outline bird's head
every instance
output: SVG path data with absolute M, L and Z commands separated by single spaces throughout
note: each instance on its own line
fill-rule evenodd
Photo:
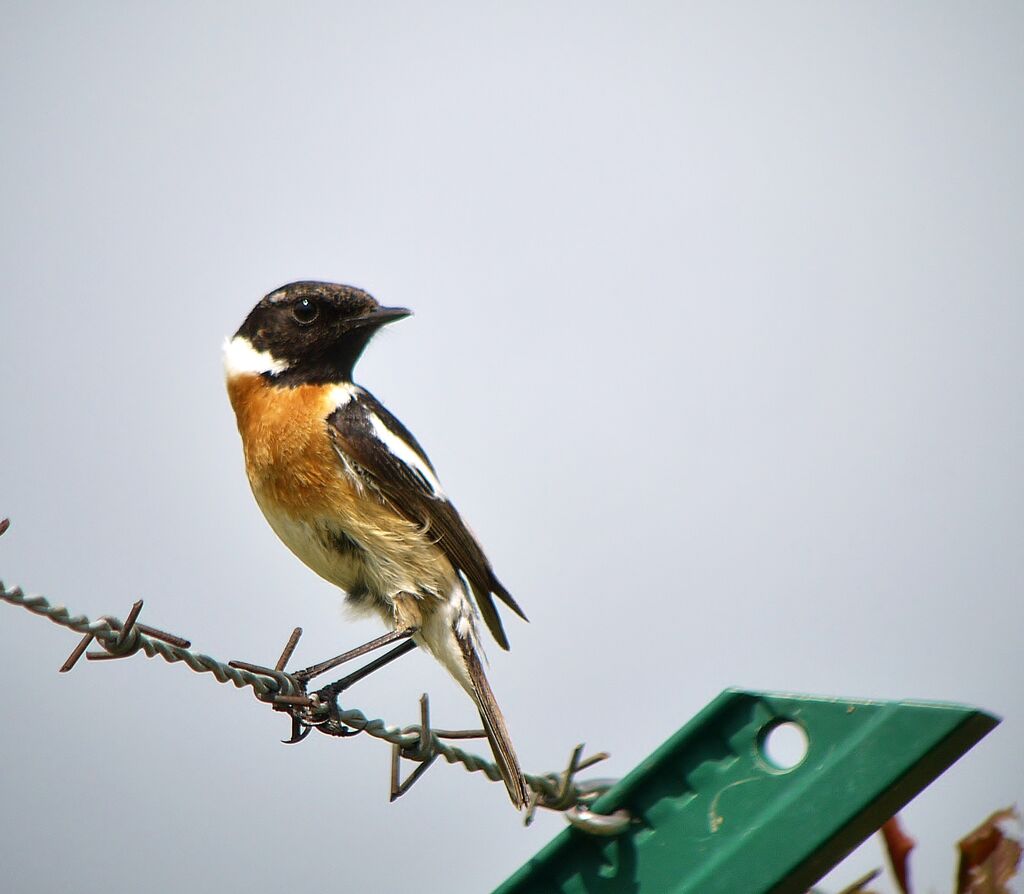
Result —
M 367 292 L 351 286 L 311 281 L 302 281 L 286 285 L 265 296 L 253 309 L 235 335 L 225 346 L 225 362 L 228 374 L 256 373 L 270 377 L 277 383 L 285 385 L 350 382 L 354 365 L 374 333 L 383 325 L 408 316 L 412 312 L 404 308 L 383 307 Z

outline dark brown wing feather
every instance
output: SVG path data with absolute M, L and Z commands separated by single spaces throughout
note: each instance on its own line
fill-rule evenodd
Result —
M 433 466 L 411 433 L 372 396 L 365 392 L 340 407 L 327 418 L 328 432 L 338 450 L 365 475 L 369 482 L 396 511 L 406 518 L 426 527 L 454 568 L 463 575 L 470 586 L 484 621 L 501 648 L 508 650 L 509 644 L 494 602 L 494 595 L 526 621 L 526 615 L 496 577 L 484 553 L 452 504 L 446 499 L 435 494 L 422 474 L 391 453 L 375 434 L 370 419 L 370 414 L 375 414 L 389 430 L 407 444 L 433 472 Z

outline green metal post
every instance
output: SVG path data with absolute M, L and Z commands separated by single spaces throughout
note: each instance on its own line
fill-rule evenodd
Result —
M 726 690 L 594 804 L 596 814 L 626 808 L 635 820 L 624 834 L 605 839 L 568 827 L 496 890 L 495 894 L 746 894 L 801 894 L 999 723 L 993 716 L 969 707 L 935 703 L 866 701 Z M 807 753 L 799 764 L 785 771 L 773 765 L 764 752 L 764 741 L 772 729 L 785 721 L 800 724 L 808 739 Z

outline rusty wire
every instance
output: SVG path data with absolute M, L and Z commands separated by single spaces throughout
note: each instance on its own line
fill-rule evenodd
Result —
M 342 707 L 338 701 L 341 691 L 335 683 L 309 695 L 305 690 L 305 681 L 284 670 L 302 632 L 296 627 L 274 668 L 240 662 L 227 663 L 191 649 L 189 641 L 137 622 L 143 601 L 136 602 L 124 622 L 109 615 L 92 621 L 85 615 L 73 615 L 64 605 L 53 605 L 41 595 L 27 595 L 18 587 L 8 590 L 0 580 L 0 600 L 25 609 L 81 634 L 82 638 L 60 670 L 67 673 L 83 655 L 92 660 L 123 658 L 142 651 L 147 657 L 160 657 L 169 663 L 183 663 L 195 672 L 211 674 L 219 683 L 231 682 L 236 688 L 251 688 L 257 699 L 291 715 L 293 726 L 292 742 L 302 741 L 313 729 L 339 738 L 363 733 L 392 744 L 392 800 L 405 793 L 438 757 L 464 766 L 467 771 L 481 773 L 492 781 L 501 781 L 501 773 L 493 762 L 456 746 L 445 740 L 480 737 L 482 731 L 439 730 L 430 725 L 428 696 L 421 697 L 421 724 L 401 728 L 367 716 L 358 709 Z M 564 813 L 573 826 L 598 835 L 618 834 L 630 823 L 630 817 L 622 812 L 607 817 L 592 813 L 588 806 L 612 784 L 610 780 L 577 781 L 577 774 L 608 757 L 602 752 L 583 759 L 583 745 L 576 746 L 564 772 L 525 776 L 532 793 L 525 820 L 528 825 L 539 807 Z M 402 758 L 419 764 L 404 782 L 399 781 Z M 87 652 L 92 642 L 100 646 L 104 652 Z M 1 520 L 0 535 L 8 526 Z

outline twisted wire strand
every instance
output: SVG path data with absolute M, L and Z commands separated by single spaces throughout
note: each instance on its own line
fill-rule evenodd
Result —
M 0 580 L 0 600 L 21 607 L 58 625 L 84 635 L 89 633 L 110 654 L 125 657 L 140 651 L 150 658 L 158 656 L 170 663 L 183 663 L 196 673 L 209 673 L 220 683 L 230 682 L 239 689 L 250 687 L 258 699 L 269 702 L 275 695 L 302 695 L 301 687 L 289 673 L 267 670 L 266 674 L 257 674 L 230 666 L 211 656 L 165 642 L 147 635 L 134 626 L 125 637 L 121 637 L 122 621 L 108 615 L 93 621 L 85 615 L 74 615 L 62 604 L 52 604 L 43 596 L 25 594 L 19 586 L 8 590 Z M 360 709 L 345 709 L 335 704 L 327 724 L 339 724 L 397 746 L 409 759 L 425 761 L 441 755 L 449 764 L 462 764 L 468 772 L 480 772 L 493 782 L 502 778 L 496 763 L 450 744 L 430 731 L 426 741 L 421 743 L 420 727 L 397 727 L 377 718 L 368 718 Z M 539 800 L 540 806 L 559 811 L 571 812 L 596 791 L 593 787 L 577 785 L 568 770 L 569 779 L 564 774 L 526 775 L 527 781 Z
M 409 751 L 409 759 L 426 759 L 435 754 L 442 757 L 450 764 L 461 763 L 468 772 L 480 772 L 493 782 L 500 782 L 502 777 L 497 765 L 481 756 L 452 745 L 431 732 L 427 743 L 421 744 L 420 728 L 396 727 L 378 719 L 367 719 L 360 709 L 339 709 L 334 716 L 344 725 Z M 553 803 L 561 796 L 560 781 L 556 774 L 543 775 L 524 774 L 531 788 Z M 576 803 L 584 791 L 574 787 L 572 804 Z
M 91 634 L 111 654 L 127 656 L 141 650 L 149 657 L 159 656 L 169 663 L 183 662 L 196 673 L 210 673 L 221 683 L 231 682 L 238 688 L 251 687 L 256 695 L 263 698 L 279 694 L 294 694 L 298 691 L 285 673 L 272 678 L 233 668 L 208 655 L 183 648 L 149 637 L 134 628 L 124 642 L 119 644 L 120 621 L 105 616 L 92 622 L 86 615 L 74 615 L 62 604 L 52 605 L 45 597 L 25 594 L 19 586 L 8 591 L 0 580 L 0 599 L 49 619 L 54 623 L 82 634 Z

